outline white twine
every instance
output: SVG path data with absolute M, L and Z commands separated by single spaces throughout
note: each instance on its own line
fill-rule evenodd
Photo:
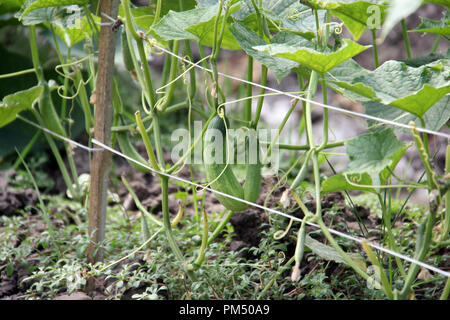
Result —
M 18 114 L 16 117 L 21 120 L 31 125 L 48 133 L 72 145 L 74 145 L 90 152 L 101 151 L 105 150 L 102 148 L 91 148 L 77 142 L 61 135 L 50 130 L 31 121 L 26 118 L 25 118 Z

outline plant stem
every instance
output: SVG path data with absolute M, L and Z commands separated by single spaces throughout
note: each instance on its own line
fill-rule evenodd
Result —
M 410 59 L 412 58 L 412 55 L 410 43 L 407 31 L 406 23 L 405 19 L 402 19 L 401 22 L 402 32 L 407 55 L 407 58 Z
M 17 170 L 18 167 L 22 161 L 22 159 L 25 159 L 28 153 L 31 149 L 37 140 L 40 136 L 42 132 L 41 130 L 37 130 L 33 137 L 28 143 L 25 148 L 21 151 L 20 155 L 21 156 L 17 158 L 12 167 L 13 170 Z
M 178 64 L 178 60 L 175 56 L 171 56 L 170 65 L 169 80 L 168 78 L 167 82 L 163 82 L 164 84 L 166 83 L 170 83 L 170 85 L 169 86 L 165 88 L 166 92 L 163 98 L 164 99 L 162 103 L 158 106 L 158 109 L 162 112 L 164 112 L 167 106 L 168 106 L 173 95 L 174 87 L 175 89 L 175 84 L 174 80 L 176 76 L 176 73 Z M 181 41 L 177 40 L 173 42 L 172 52 L 176 54 L 178 54 L 180 45 L 180 42 Z
M 150 163 L 155 170 L 160 171 L 161 169 L 156 159 L 151 141 L 147 134 L 143 123 L 141 119 L 140 113 L 138 110 L 135 115 L 138 128 L 146 148 Z
M 373 50 L 374 64 L 375 68 L 378 68 L 379 66 L 378 50 L 378 46 L 376 36 L 376 29 L 371 29 L 372 39 Z
M 447 278 L 447 279 L 444 289 L 440 298 L 440 300 L 447 300 L 449 296 L 450 290 L 450 278 Z
M 228 222 L 229 222 L 234 213 L 233 211 L 229 210 L 227 214 L 224 217 L 208 239 L 207 245 L 210 245 L 220 233 Z
M 20 76 L 25 74 L 34 73 L 35 71 L 34 67 L 29 69 L 27 69 L 20 71 L 5 74 L 1 74 L 0 77 L 0 79 L 8 78 L 11 77 Z
M 431 52 L 430 50 L 430 55 L 434 54 L 439 46 L 440 42 L 442 38 L 442 36 L 441 35 L 437 35 L 432 47 Z
M 252 118 L 252 99 L 247 99 L 244 104 L 243 113 L 243 120 L 246 121 L 250 122 Z M 248 56 L 247 71 L 246 80 L 250 82 L 253 82 L 253 59 L 250 55 Z M 252 84 L 248 83 L 246 89 L 246 94 L 247 98 L 252 96 L 252 91 L 253 87 Z
M 256 129 L 260 118 L 264 101 L 264 95 L 266 91 L 266 89 L 265 88 L 261 88 L 259 93 L 260 97 L 258 99 L 256 109 L 255 117 L 252 123 L 251 127 L 255 129 Z M 268 69 L 265 65 L 261 65 L 261 82 L 262 86 L 266 86 L 267 84 Z
M 183 267 L 186 273 L 192 281 L 196 280 L 195 274 L 188 267 L 182 253 L 177 244 L 172 232 L 171 225 L 169 209 L 168 204 L 168 183 L 169 179 L 165 176 L 161 176 L 162 202 L 163 219 L 163 223 L 169 245 L 171 247 L 172 251 L 176 257 L 179 262 L 183 264 Z
M 441 243 L 445 241 L 448 237 L 450 229 L 450 191 L 446 191 L 448 192 L 445 195 L 445 214 L 444 221 L 442 224 L 442 232 L 439 239 L 439 243 Z M 446 152 L 445 169 L 445 173 L 446 175 L 450 175 L 450 145 L 447 145 Z

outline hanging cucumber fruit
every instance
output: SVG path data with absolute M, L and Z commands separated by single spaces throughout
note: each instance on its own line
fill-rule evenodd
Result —
M 227 150 L 226 129 L 228 126 L 228 120 L 224 117 L 217 115 L 211 121 L 204 137 L 204 143 L 203 156 L 205 167 L 207 181 L 213 189 L 250 202 L 255 202 L 259 196 L 261 183 L 261 168 L 259 146 L 259 142 L 256 136 L 256 159 L 251 159 L 249 147 L 252 145 L 247 137 L 245 152 L 247 153 L 246 162 L 246 176 L 244 186 L 241 185 L 234 174 L 230 165 L 227 165 Z M 215 193 L 218 200 L 228 209 L 236 212 L 245 210 L 249 205 L 234 199 Z M 216 152 L 222 150 L 222 155 L 221 160 L 211 153 L 212 149 Z M 222 139 L 217 138 L 217 134 L 221 135 Z M 227 126 L 224 125 L 226 120 Z

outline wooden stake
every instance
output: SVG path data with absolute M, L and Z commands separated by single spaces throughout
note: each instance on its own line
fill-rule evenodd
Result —
M 98 58 L 98 67 L 96 89 L 95 117 L 94 136 L 97 140 L 109 146 L 111 145 L 112 102 L 112 91 L 114 67 L 114 58 L 117 33 L 113 31 L 111 25 L 103 25 L 100 30 L 100 38 Z M 97 246 L 104 241 L 106 213 L 106 201 L 109 172 L 111 165 L 111 153 L 105 150 L 94 152 L 91 163 L 91 173 L 89 203 L 89 220 L 88 231 L 91 238 L 91 242 L 87 249 L 87 256 L 88 262 L 92 264 L 99 261 L 103 261 L 104 251 Z M 119 0 L 101 0 L 100 11 L 115 19 L 117 19 Z M 86 290 L 91 293 L 95 286 L 93 279 L 89 279 Z M 102 15 L 102 22 L 107 23 L 112 23 L 109 19 Z

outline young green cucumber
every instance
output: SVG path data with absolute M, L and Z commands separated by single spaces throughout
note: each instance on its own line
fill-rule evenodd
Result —
M 204 138 L 204 152 L 203 152 L 206 175 L 206 179 L 213 189 L 232 196 L 252 202 L 256 201 L 259 194 L 261 179 L 261 168 L 259 156 L 259 150 L 257 159 L 252 163 L 248 162 L 246 167 L 247 171 L 246 175 L 246 179 L 243 187 L 236 178 L 230 165 L 227 166 L 227 153 L 226 130 L 224 119 L 217 115 L 211 120 Z M 248 205 L 240 201 L 215 193 L 217 198 L 226 208 L 235 212 L 242 211 L 246 209 Z M 215 156 L 218 151 L 223 154 Z

